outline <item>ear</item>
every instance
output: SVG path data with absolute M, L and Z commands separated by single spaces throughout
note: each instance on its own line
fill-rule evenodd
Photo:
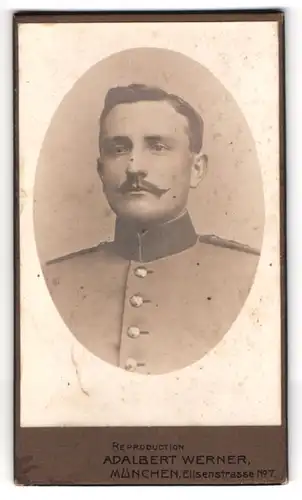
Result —
M 196 188 L 199 184 L 202 179 L 203 179 L 207 172 L 208 163 L 208 159 L 207 155 L 206 155 L 201 152 L 197 154 L 196 153 L 193 163 L 191 171 L 190 187 L 192 188 Z

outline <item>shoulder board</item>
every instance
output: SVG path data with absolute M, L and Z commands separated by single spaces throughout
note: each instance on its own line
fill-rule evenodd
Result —
M 260 255 L 260 251 L 257 249 L 253 248 L 248 245 L 237 242 L 238 241 L 224 239 L 219 237 L 215 235 L 202 235 L 198 237 L 200 242 L 217 246 L 230 249 L 255 255 Z
M 103 242 L 91 248 L 84 249 L 65 255 L 52 259 L 46 262 L 45 265 L 49 265 L 57 263 L 79 256 L 92 253 L 98 250 L 103 246 L 104 246 L 109 243 L 107 242 Z

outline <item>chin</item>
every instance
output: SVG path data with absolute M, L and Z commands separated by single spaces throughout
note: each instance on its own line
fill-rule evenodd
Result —
M 182 207 L 166 207 L 166 209 L 163 207 L 158 207 L 159 203 L 150 203 L 150 200 L 143 199 L 139 199 L 128 201 L 127 203 L 113 204 L 111 206 L 112 209 L 119 218 L 124 218 L 138 223 L 145 224 L 153 224 L 166 222 L 176 217 L 181 211 Z
M 160 224 L 171 220 L 176 217 L 178 213 L 162 212 L 155 211 L 149 210 L 127 210 L 117 213 L 118 217 L 125 218 L 139 224 L 150 225 L 156 224 Z

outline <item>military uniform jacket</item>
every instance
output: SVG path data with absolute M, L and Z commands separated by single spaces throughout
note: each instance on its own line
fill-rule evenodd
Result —
M 197 236 L 187 212 L 179 218 L 167 223 L 153 227 L 146 231 L 139 231 L 130 223 L 117 219 L 114 240 L 51 261 L 44 266 L 44 275 L 53 300 L 65 323 L 81 344 L 101 359 L 120 368 L 144 374 L 159 374 L 183 368 L 200 359 L 221 340 L 239 314 L 252 285 L 258 261 L 259 252 L 245 245 L 213 236 Z

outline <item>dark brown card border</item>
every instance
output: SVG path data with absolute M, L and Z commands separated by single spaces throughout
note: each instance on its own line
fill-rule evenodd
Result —
M 283 10 L 266 9 L 262 10 L 196 11 L 71 12 L 49 11 L 39 12 L 22 11 L 13 13 L 13 59 L 14 153 L 14 304 L 15 308 L 14 333 L 14 476 L 16 484 L 29 485 L 85 484 L 111 485 L 129 484 L 133 485 L 186 484 L 190 485 L 247 484 L 285 484 L 288 478 L 287 391 L 287 300 L 286 277 L 286 182 L 285 77 L 285 23 Z M 19 214 L 19 177 L 18 54 L 18 25 L 25 23 L 130 22 L 223 22 L 250 21 L 276 21 L 279 25 L 279 80 L 280 158 L 280 230 L 281 310 L 282 426 L 210 427 L 98 427 L 84 428 L 80 427 L 20 428 L 20 289 Z M 117 442 L 127 445 L 136 444 L 185 444 L 185 455 L 198 454 L 213 456 L 225 454 L 229 445 L 231 456 L 247 456 L 246 463 L 241 462 L 236 467 L 225 465 L 225 473 L 236 470 L 238 474 L 249 471 L 255 471 L 255 476 L 207 478 L 185 477 L 177 478 L 157 477 L 156 473 L 150 477 L 127 477 L 131 470 L 130 465 L 122 478 L 111 478 L 107 464 L 103 464 L 105 456 L 113 453 L 112 442 Z M 182 457 L 176 456 L 176 465 L 182 475 L 183 465 L 178 460 Z M 144 451 L 132 450 L 135 459 Z M 201 443 L 201 449 L 196 449 L 196 444 Z M 147 469 L 140 465 L 139 470 Z
M 19 23 L 77 23 L 104 22 L 108 23 L 115 22 L 127 23 L 140 22 L 211 22 L 219 21 L 230 22 L 254 21 L 258 22 L 263 21 L 279 21 L 283 15 L 283 11 L 276 9 L 251 9 L 241 10 L 234 9 L 230 10 L 208 10 L 160 11 L 152 10 L 115 11 L 96 11 L 92 12 L 84 11 L 71 12 L 65 11 L 21 11 L 15 13 L 16 22 Z

